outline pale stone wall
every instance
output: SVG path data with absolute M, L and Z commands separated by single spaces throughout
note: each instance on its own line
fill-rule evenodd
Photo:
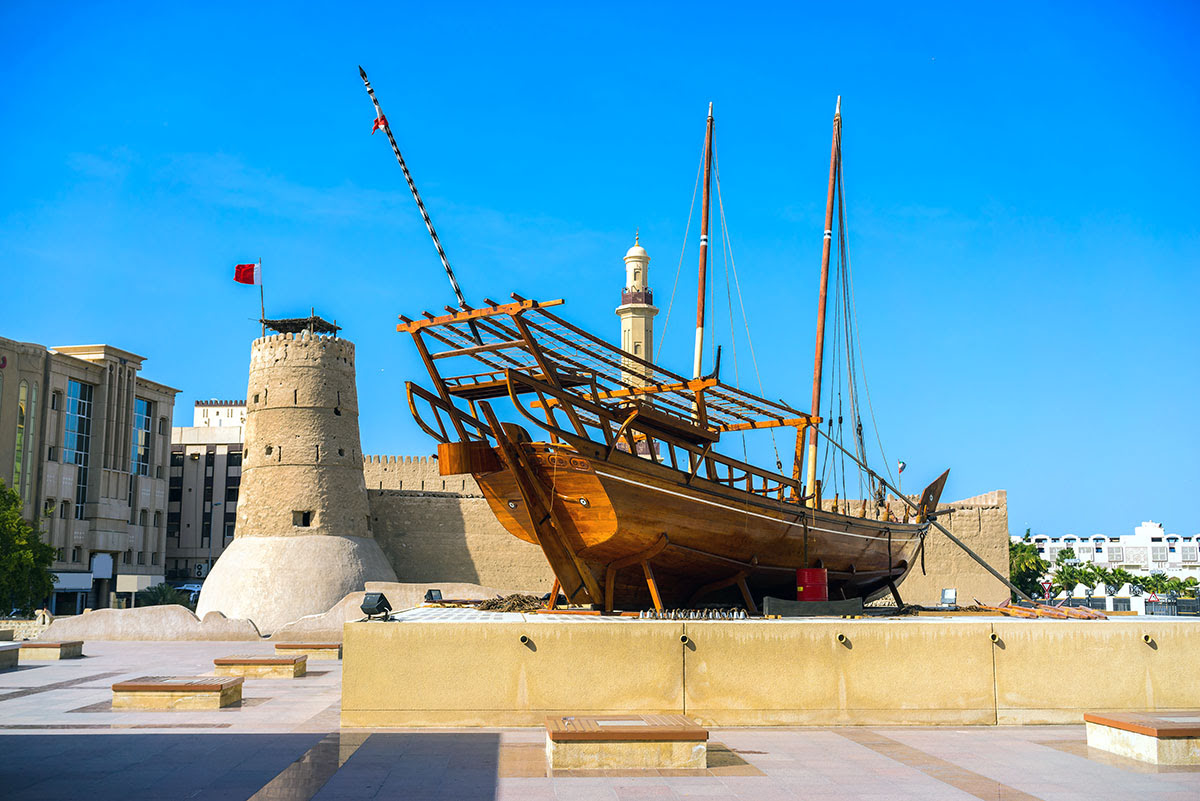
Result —
M 554 577 L 540 548 L 510 535 L 497 521 L 473 478 L 469 475 L 439 476 L 437 459 L 430 457 L 392 457 L 366 456 L 363 462 L 374 535 L 401 582 L 462 582 L 486 585 L 509 591 L 548 592 Z
M 355 382 L 354 345 L 350 341 L 306 333 L 278 334 L 255 340 L 251 350 L 245 443 L 236 536 L 277 536 L 329 534 L 360 537 L 370 536 L 363 480 Z M 310 526 L 295 525 L 295 512 L 311 512 Z
M 970 605 L 976 601 L 993 606 L 1010 596 L 1010 591 L 943 534 L 932 527 L 926 539 L 925 564 L 926 574 L 922 575 L 919 559 L 898 588 L 905 604 L 938 605 L 942 588 L 956 588 L 958 605 Z M 951 510 L 952 514 L 939 516 L 938 521 L 1004 576 L 1008 576 L 1009 535 L 1006 490 L 997 490 L 964 500 L 940 504 L 938 510 Z

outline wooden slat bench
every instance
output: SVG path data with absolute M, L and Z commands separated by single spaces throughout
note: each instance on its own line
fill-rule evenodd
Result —
M 305 655 L 314 660 L 340 660 L 342 656 L 342 643 L 281 643 L 275 643 L 275 655 Z
M 0 671 L 13 669 L 18 666 L 20 651 L 20 643 L 0 644 Z
M 214 659 L 215 673 L 224 676 L 240 676 L 248 678 L 293 678 L 305 676 L 308 656 L 303 654 L 293 655 L 283 655 L 277 654 L 273 656 L 255 655 L 235 655 Z
M 1145 762 L 1164 765 L 1200 765 L 1200 709 L 1187 710 L 1147 712 L 1088 713 L 1084 715 L 1088 746 Z
M 548 767 L 553 770 L 657 769 L 706 769 L 708 731 L 682 715 L 629 715 L 584 715 L 547 717 L 546 722 L 546 746 Z
M 82 658 L 83 641 L 64 641 L 60 642 L 40 641 L 25 641 L 20 644 L 20 655 L 22 659 L 29 661 L 53 660 Z
M 114 709 L 175 709 L 188 710 L 221 708 L 241 701 L 244 679 L 240 677 L 170 677 L 148 676 L 112 684 L 113 699 L 112 704 Z

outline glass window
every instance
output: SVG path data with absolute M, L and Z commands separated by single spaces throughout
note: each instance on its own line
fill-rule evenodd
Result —
M 137 554 L 137 565 L 145 565 L 145 552 L 140 550 Z
M 135 401 L 131 450 L 131 473 L 137 475 L 148 475 L 151 457 L 151 440 L 153 411 L 151 402 L 142 398 L 136 398 Z
M 240 466 L 242 463 L 242 451 L 229 451 L 227 459 L 227 466 L 231 467 L 236 466 Z
M 92 411 L 93 389 L 92 385 L 69 379 L 64 427 L 63 463 L 76 465 L 77 469 L 75 512 L 76 519 L 83 519 L 87 493 Z
M 23 484 L 23 474 L 26 439 L 26 426 L 27 420 L 29 387 L 27 381 L 23 380 L 19 382 L 17 412 L 17 421 L 14 448 L 14 458 L 12 488 L 21 494 L 22 500 L 24 500 Z

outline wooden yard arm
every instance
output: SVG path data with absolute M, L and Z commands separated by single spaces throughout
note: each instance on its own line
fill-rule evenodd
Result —
M 562 299 L 543 301 L 524 299 L 513 303 L 496 305 L 478 309 L 473 309 L 420 320 L 411 320 L 402 316 L 402 322 L 397 325 L 397 331 L 403 333 L 413 333 L 426 327 L 471 321 L 496 315 L 514 315 L 527 310 L 556 306 L 565 303 Z

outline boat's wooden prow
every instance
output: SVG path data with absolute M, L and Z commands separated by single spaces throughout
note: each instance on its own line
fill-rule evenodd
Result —
M 927 486 L 922 493 L 919 506 L 919 513 L 918 522 L 924 522 L 936 513 L 939 501 L 950 471 L 947 470 Z

